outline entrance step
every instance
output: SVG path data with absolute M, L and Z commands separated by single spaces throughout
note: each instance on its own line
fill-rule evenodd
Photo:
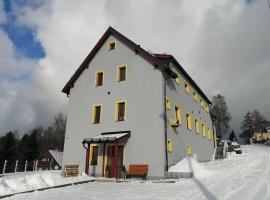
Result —
M 187 178 L 193 178 L 194 175 L 193 172 L 165 172 L 165 178 L 168 179 L 172 179 Z

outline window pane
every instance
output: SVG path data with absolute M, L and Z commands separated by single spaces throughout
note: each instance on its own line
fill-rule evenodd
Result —
M 119 70 L 119 81 L 123 81 L 126 80 L 126 67 L 120 67 Z
M 96 106 L 95 109 L 95 114 L 94 123 L 100 123 L 101 108 L 101 107 L 102 106 Z
M 125 102 L 120 102 L 122 103 L 118 103 L 118 121 L 124 121 L 125 111 Z
M 92 146 L 92 152 L 91 165 L 97 165 L 98 157 L 98 146 Z
M 101 86 L 103 83 L 103 72 L 99 72 L 98 74 L 97 72 L 96 82 L 96 86 Z

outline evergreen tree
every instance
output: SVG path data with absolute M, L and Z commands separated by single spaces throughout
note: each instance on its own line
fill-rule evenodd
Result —
M 15 135 L 13 132 L 9 132 L 0 138 L 0 147 L 1 145 L 0 152 L 0 159 L 1 161 L 6 160 L 14 160 L 16 159 L 17 147 L 17 138 L 16 140 Z
M 227 105 L 225 99 L 225 97 L 219 94 L 215 96 L 213 96 L 212 100 L 212 104 L 210 107 L 210 113 L 214 123 L 216 130 L 217 138 L 221 139 L 223 135 L 225 135 L 227 130 L 230 128 L 229 123 L 231 119 L 231 116 L 228 110 Z
M 231 141 L 237 141 L 237 139 L 233 130 L 232 130 L 230 134 L 229 139 Z

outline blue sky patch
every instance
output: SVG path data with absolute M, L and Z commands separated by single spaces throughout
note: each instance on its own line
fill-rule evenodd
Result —
M 35 39 L 35 34 L 33 30 L 28 27 L 24 26 L 20 26 L 16 24 L 15 23 L 16 18 L 13 12 L 11 0 L 7 0 L 5 1 L 4 2 L 4 7 L 5 11 L 8 21 L 6 24 L 2 25 L 2 27 L 12 41 L 16 49 L 16 53 L 25 57 L 33 59 L 37 59 L 45 57 L 45 53 L 43 48 L 40 43 L 40 42 Z M 23 0 L 23 1 L 18 1 L 22 4 L 16 4 L 18 5 L 24 5 L 21 3 L 26 2 L 27 5 L 27 1 Z

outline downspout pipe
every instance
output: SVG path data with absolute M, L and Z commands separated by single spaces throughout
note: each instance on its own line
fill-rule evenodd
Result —
M 164 111 L 164 120 L 165 136 L 164 134 L 165 138 L 165 169 L 164 167 L 165 172 L 168 172 L 168 158 L 167 143 L 167 117 L 166 102 L 166 82 L 169 77 L 168 78 L 165 72 L 163 75 L 164 76 L 163 87 L 163 95 Z

